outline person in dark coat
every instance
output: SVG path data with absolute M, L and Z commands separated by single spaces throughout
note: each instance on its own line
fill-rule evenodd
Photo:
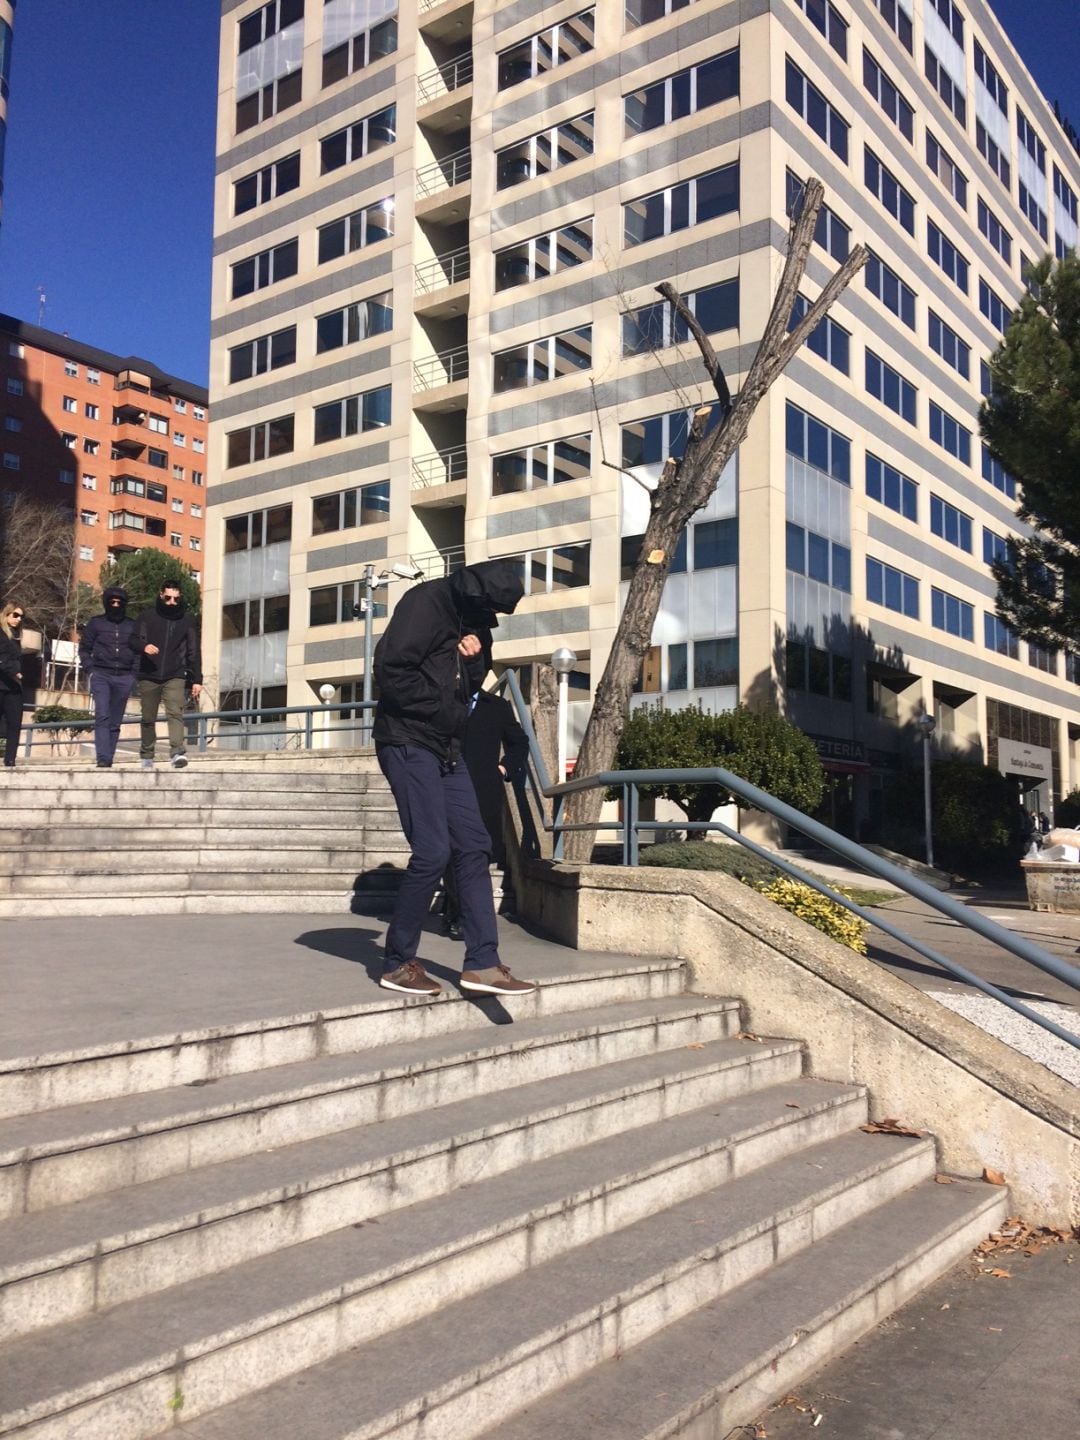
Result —
M 505 864 L 505 847 L 503 839 L 503 801 L 505 786 L 515 781 L 523 773 L 528 753 L 528 739 L 515 717 L 513 707 L 504 699 L 481 689 L 474 696 L 464 735 L 463 757 L 473 783 L 481 815 L 490 838 L 492 862 L 502 868 Z M 460 916 L 453 866 L 444 874 L 443 928 L 451 938 L 462 939 Z M 490 669 L 490 657 L 485 655 L 486 669 Z
M 422 927 L 446 865 L 454 865 L 466 948 L 460 987 L 466 992 L 510 996 L 532 992 L 536 985 L 515 978 L 499 958 L 497 929 L 489 871 L 490 839 L 462 753 L 470 700 L 483 678 L 480 669 L 499 615 L 513 612 L 524 591 L 521 562 L 490 561 L 463 568 L 445 579 L 422 583 L 402 595 L 374 654 L 374 676 L 380 692 L 373 730 L 378 762 L 391 787 L 411 854 L 386 937 L 382 987 L 410 994 L 436 996 L 442 988 L 428 976 L 416 958 Z
M 4 757 L 4 768 L 14 769 L 21 731 L 23 707 L 23 664 L 20 638 L 24 613 L 22 605 L 9 603 L 0 610 L 0 732 L 5 740 Z
M 201 692 L 202 675 L 198 626 L 192 617 L 186 614 L 179 585 L 166 581 L 160 588 L 155 606 L 137 617 L 130 644 L 138 659 L 138 690 L 141 707 L 141 762 L 144 769 L 153 769 L 156 740 L 156 720 L 159 707 L 164 700 L 172 766 L 178 769 L 187 765 L 183 710 L 187 685 L 195 699 Z
M 128 701 L 135 683 L 139 659 L 130 645 L 136 622 L 126 615 L 127 593 L 121 586 L 106 587 L 103 595 L 104 613 L 91 619 L 83 631 L 79 644 L 79 661 L 88 674 L 95 719 L 95 746 L 97 767 L 111 768 Z

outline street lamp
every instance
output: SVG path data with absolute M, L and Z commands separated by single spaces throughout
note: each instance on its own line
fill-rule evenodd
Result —
M 328 682 L 320 686 L 318 693 L 324 707 L 320 717 L 321 741 L 321 748 L 328 748 L 329 713 L 328 707 L 336 693 L 336 687 Z
M 388 570 L 377 573 L 373 564 L 367 563 L 360 581 L 364 588 L 364 595 L 359 608 L 354 606 L 354 617 L 360 608 L 364 617 L 364 645 L 363 700 L 365 704 L 361 726 L 362 743 L 369 743 L 372 725 L 370 706 L 373 696 L 373 647 L 374 594 L 376 589 L 387 586 L 392 579 L 417 580 L 423 578 L 423 570 L 411 563 L 395 563 Z
M 559 678 L 558 702 L 557 743 L 557 784 L 563 783 L 566 777 L 568 726 L 568 677 L 577 662 L 576 652 L 564 646 L 555 650 L 551 658 L 551 664 Z
M 936 726 L 935 716 L 925 712 L 916 719 L 915 723 L 922 735 L 924 768 L 924 803 L 926 864 L 932 868 L 934 864 L 932 832 L 931 767 L 931 738 Z

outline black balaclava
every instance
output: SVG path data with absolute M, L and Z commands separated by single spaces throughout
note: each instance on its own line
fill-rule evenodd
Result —
M 126 592 L 121 586 L 111 586 L 106 588 L 103 594 L 104 612 L 107 618 L 115 624 L 126 618 L 127 596 Z
M 182 593 L 177 604 L 173 605 L 166 604 L 163 597 L 159 594 L 156 600 L 156 613 L 166 619 L 177 619 L 186 612 Z

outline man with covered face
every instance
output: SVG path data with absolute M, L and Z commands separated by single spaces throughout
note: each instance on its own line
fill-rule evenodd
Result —
M 98 768 L 111 768 L 127 704 L 135 683 L 138 659 L 130 646 L 136 623 L 126 614 L 127 592 L 119 586 L 109 586 L 103 592 L 104 613 L 91 619 L 83 630 L 79 644 L 80 663 L 89 676 L 89 686 L 94 708 L 96 764 Z
M 416 958 L 423 923 L 447 863 L 454 865 L 466 953 L 460 987 L 467 993 L 512 996 L 534 992 L 535 984 L 515 978 L 501 962 L 489 868 L 490 840 L 461 751 L 470 700 L 484 678 L 480 673 L 498 615 L 512 613 L 524 592 L 521 562 L 489 561 L 461 569 L 446 579 L 423 583 L 402 595 L 375 652 L 374 673 L 380 694 L 373 731 L 379 766 L 389 782 L 411 854 L 387 933 L 382 987 L 409 994 L 435 996 L 442 990 Z

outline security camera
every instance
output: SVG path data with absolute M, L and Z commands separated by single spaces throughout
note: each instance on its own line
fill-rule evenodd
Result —
M 423 571 L 413 563 L 396 562 L 390 568 L 391 574 L 399 578 L 409 580 L 418 580 L 423 578 Z

